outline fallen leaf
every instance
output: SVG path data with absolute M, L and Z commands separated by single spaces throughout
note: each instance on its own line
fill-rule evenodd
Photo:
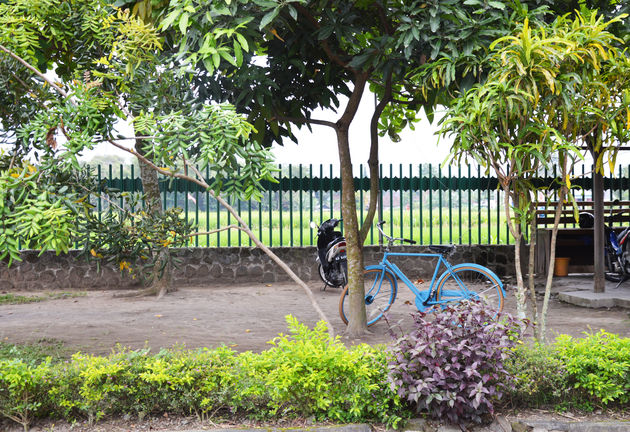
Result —
M 246 333 L 250 333 L 252 331 L 250 329 L 246 329 L 245 331 Z
M 412 305 L 412 303 L 408 300 L 407 300 L 403 303 L 406 305 Z
M 416 283 L 419 284 L 423 284 L 424 282 L 424 280 L 422 279 L 417 279 Z
M 158 318 L 163 316 L 159 314 L 156 314 L 155 317 L 159 317 Z
M 239 345 L 237 344 L 232 344 L 228 346 L 232 347 L 236 347 Z
M 272 287 L 272 284 L 267 284 L 264 286 L 268 287 Z
M 198 320 L 198 318 L 193 318 L 194 321 Z

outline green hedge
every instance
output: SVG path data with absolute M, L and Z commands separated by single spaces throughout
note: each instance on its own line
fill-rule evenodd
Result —
M 601 330 L 600 332 L 587 334 L 582 338 L 576 338 L 566 335 L 560 335 L 553 344 L 548 346 L 532 345 L 521 345 L 510 357 L 508 368 L 515 377 L 515 386 L 510 393 L 512 405 L 527 407 L 554 406 L 558 409 L 568 408 L 589 411 L 597 407 L 613 406 L 626 407 L 630 399 L 630 340 Z
M 344 422 L 369 421 L 396 425 L 408 412 L 387 383 L 387 354 L 383 348 L 361 345 L 348 349 L 339 340 L 331 341 L 322 322 L 313 331 L 288 316 L 290 335 L 281 335 L 272 341 L 273 347 L 259 354 L 248 352 L 239 354 L 227 348 L 192 350 L 164 350 L 152 356 L 147 350 L 133 351 L 125 350 L 103 357 L 77 353 L 68 361 L 53 363 L 47 361 L 36 365 L 20 360 L 0 360 L 0 414 L 24 425 L 39 417 L 63 418 L 68 420 L 85 419 L 94 422 L 105 416 L 130 414 L 142 417 L 167 412 L 173 414 L 196 414 L 201 418 L 212 416 L 246 417 L 261 419 L 284 417 L 312 417 L 317 420 Z
M 0 415 L 27 426 L 36 418 L 87 419 L 94 423 L 103 417 L 128 414 L 140 417 L 165 413 L 188 415 L 193 413 L 202 418 L 216 417 L 270 419 L 285 417 L 307 417 L 338 422 L 379 422 L 394 426 L 402 419 L 411 415 L 409 406 L 399 398 L 388 382 L 389 353 L 384 347 L 364 345 L 347 348 L 338 340 L 330 341 L 322 323 L 312 330 L 288 316 L 290 335 L 281 335 L 273 341 L 270 349 L 260 353 L 237 353 L 228 348 L 190 350 L 178 349 L 151 354 L 148 349 L 135 351 L 122 350 L 105 357 L 76 353 L 70 360 L 41 362 L 19 358 L 0 352 Z M 514 381 L 507 400 L 521 408 L 546 406 L 589 409 L 598 406 L 626 406 L 630 400 L 630 340 L 601 331 L 582 338 L 562 336 L 551 346 L 521 345 L 510 352 L 506 367 Z

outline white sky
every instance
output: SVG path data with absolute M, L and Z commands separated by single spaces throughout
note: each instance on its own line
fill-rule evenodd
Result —
M 437 117 L 432 126 L 425 118 L 417 123 L 415 132 L 408 128 L 401 133 L 402 142 L 394 143 L 387 136 L 379 139 L 380 146 L 379 159 L 382 164 L 399 164 L 442 163 L 449 153 L 450 142 L 443 140 L 437 146 L 438 138 L 434 133 L 437 129 Z M 313 124 L 311 133 L 306 126 L 295 130 L 295 134 L 298 139 L 298 145 L 287 139 L 283 145 L 274 145 L 272 149 L 276 162 L 281 164 L 328 165 L 339 166 L 339 161 L 336 136 L 332 128 Z M 361 102 L 359 109 L 350 129 L 350 141 L 352 160 L 356 170 L 359 164 L 367 165 L 370 145 L 369 126 L 374 106 L 374 99 L 371 93 L 366 92 Z M 130 155 L 113 147 L 109 144 L 102 144 L 90 152 L 86 152 L 81 159 L 87 159 L 96 154 L 100 155 L 115 154 L 130 160 Z M 336 121 L 340 115 L 331 110 L 325 111 L 319 110 L 313 113 L 313 118 Z M 124 126 L 120 128 L 122 134 L 131 136 L 131 129 Z M 341 110 L 346 106 L 342 105 Z
M 415 132 L 408 128 L 401 134 L 402 142 L 394 143 L 386 136 L 379 139 L 379 161 L 383 164 L 399 164 L 442 163 L 448 155 L 450 148 L 450 142 L 446 140 L 441 140 L 438 147 L 438 138 L 435 134 L 437 127 L 437 117 L 431 125 L 421 112 L 423 119 L 415 125 Z M 296 131 L 299 146 L 287 139 L 283 146 L 275 145 L 272 149 L 278 163 L 287 164 L 332 164 L 339 167 L 339 161 L 336 136 L 333 129 L 325 126 L 313 125 L 311 133 L 306 126 Z M 371 117 L 374 107 L 374 99 L 372 94 L 367 93 L 363 98 L 356 116 L 351 125 L 349 137 L 353 165 L 366 164 L 369 156 L 370 140 L 369 128 Z M 314 113 L 312 117 L 325 120 L 336 121 L 341 114 L 330 111 L 319 111 Z

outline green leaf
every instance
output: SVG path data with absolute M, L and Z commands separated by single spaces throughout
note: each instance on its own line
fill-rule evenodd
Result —
M 278 6 L 271 11 L 266 14 L 262 19 L 258 30 L 262 30 L 278 16 L 280 10 L 280 6 Z
M 332 34 L 334 32 L 335 28 L 332 24 L 329 24 L 321 27 L 318 32 L 318 40 L 325 40 L 329 38 Z
M 291 4 L 287 5 L 287 8 L 291 17 L 292 17 L 296 22 L 298 18 L 298 14 L 297 11 Z
M 168 29 L 179 15 L 181 13 L 181 9 L 174 9 L 160 24 L 160 28 L 164 29 L 164 30 Z
M 234 54 L 236 62 L 236 66 L 240 67 L 242 65 L 243 57 L 241 46 L 238 42 L 239 41 L 234 40 L 233 42 Z
M 372 54 L 370 53 L 366 53 L 364 54 L 358 55 L 353 58 L 348 64 L 349 67 L 354 68 L 359 68 L 363 66 L 370 58 Z
M 204 65 L 208 72 L 208 73 L 212 74 L 213 73 L 215 68 L 211 58 L 209 57 L 204 57 L 202 61 Z
M 235 33 L 235 35 L 240 45 L 245 52 L 248 52 L 249 50 L 248 42 L 247 41 L 245 37 L 239 33 Z
M 433 33 L 437 32 L 440 26 L 440 20 L 439 16 L 431 16 L 429 20 L 430 28 Z
M 186 34 L 187 29 L 188 25 L 189 15 L 188 13 L 183 13 L 178 23 L 180 31 L 183 33 L 181 34 Z
M 222 51 L 219 51 L 220 56 L 234 66 L 237 66 L 237 63 L 235 59 L 229 53 L 224 50 L 220 50 Z
M 492 7 L 497 9 L 504 10 L 506 6 L 505 5 L 504 3 L 497 1 L 488 1 L 488 5 Z

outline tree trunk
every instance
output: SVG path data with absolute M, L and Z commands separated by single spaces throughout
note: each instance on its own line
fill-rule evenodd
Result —
M 172 284 L 172 271 L 168 247 L 162 247 L 156 252 L 155 265 L 152 270 L 151 281 L 151 285 L 146 289 L 141 291 L 138 295 L 149 295 L 156 294 L 158 299 L 161 299 L 166 293 L 176 291 Z M 140 173 L 145 199 L 146 211 L 150 214 L 159 214 L 163 212 L 162 207 L 162 202 L 159 187 L 158 173 L 139 158 Z M 135 143 L 135 149 L 139 154 L 144 155 L 143 144 L 142 140 L 137 139 Z
M 528 277 L 529 305 L 532 312 L 531 313 L 535 325 L 539 320 L 538 308 L 537 304 L 535 288 L 535 263 L 536 241 L 536 229 L 537 227 L 535 210 L 535 204 L 530 200 L 529 211 L 532 216 L 530 223 L 530 240 L 529 244 Z M 537 327 L 535 327 L 535 332 L 537 331 Z
M 514 238 L 515 242 L 515 262 L 516 284 L 516 291 L 517 315 L 519 319 L 525 319 L 527 315 L 526 294 L 524 280 L 522 272 L 521 257 L 522 231 L 521 233 L 520 223 L 516 223 L 512 218 L 510 210 L 510 202 L 511 191 L 507 182 L 501 182 L 504 193 L 504 205 L 508 227 Z M 518 206 L 518 202 L 514 204 Z
M 604 213 L 603 197 L 604 193 L 603 177 L 602 172 L 595 169 L 593 176 L 593 197 L 594 219 L 594 284 L 594 293 L 605 293 L 605 278 L 604 274 L 605 270 L 604 252 L 605 248 Z M 597 161 L 599 157 L 599 152 L 593 151 L 594 160 Z
M 523 319 L 527 318 L 526 293 L 522 271 L 521 256 L 522 235 L 519 228 L 518 236 L 515 236 L 515 255 L 516 277 L 517 286 L 516 287 L 517 315 L 519 319 Z
M 336 129 L 340 162 L 342 186 L 342 215 L 344 222 L 344 234 L 346 238 L 347 248 L 349 304 L 349 320 L 346 332 L 348 336 L 354 338 L 359 337 L 367 332 L 366 309 L 365 311 L 364 271 L 361 235 L 359 231 L 357 215 L 353 172 L 349 144 L 349 127 L 356 112 L 365 87 L 367 76 L 362 73 L 358 73 L 355 78 L 353 93 L 350 98 L 343 115 L 337 123 Z
M 546 335 L 546 317 L 551 290 L 555 263 L 556 251 L 556 244 L 557 234 L 563 206 L 563 202 L 567 192 L 566 187 L 563 185 L 560 190 L 554 218 L 554 223 L 552 230 L 548 271 L 542 308 L 539 321 L 539 329 L 536 333 L 536 336 L 539 342 L 544 342 Z M 563 172 L 563 181 L 566 170 L 566 166 Z
M 346 332 L 350 337 L 358 337 L 367 332 L 367 321 L 364 300 L 365 294 L 363 282 L 363 264 L 362 243 L 358 227 L 353 177 L 348 138 L 348 128 L 337 130 L 342 182 L 342 215 L 344 222 L 344 234 L 346 238 L 347 246 L 349 300 L 349 320 Z

